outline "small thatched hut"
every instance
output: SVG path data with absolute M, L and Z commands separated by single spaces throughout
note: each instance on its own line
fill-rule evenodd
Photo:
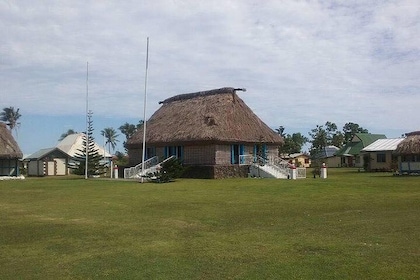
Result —
M 0 176 L 19 176 L 19 159 L 21 159 L 23 155 L 17 143 L 13 137 L 9 129 L 8 130 L 5 123 L 0 122 Z
M 415 132 L 406 133 L 406 138 L 400 142 L 395 151 L 398 156 L 399 169 L 402 174 L 406 173 L 410 174 L 411 173 L 420 173 L 420 131 L 413 131 Z
M 181 159 L 185 165 L 190 167 L 188 177 L 214 178 L 246 176 L 248 172 L 248 167 L 240 165 L 242 156 L 262 154 L 276 156 L 277 152 L 277 147 L 283 143 L 283 139 L 256 116 L 252 111 L 236 93 L 236 88 L 223 88 L 207 91 L 177 95 L 159 103 L 163 105 L 155 112 L 147 122 L 146 145 L 146 159 L 156 155 L 161 159 L 174 155 Z M 141 162 L 142 154 L 143 130 L 142 128 L 126 142 L 131 166 Z

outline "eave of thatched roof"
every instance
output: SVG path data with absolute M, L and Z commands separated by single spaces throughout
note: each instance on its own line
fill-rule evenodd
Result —
M 211 142 L 212 143 L 256 143 L 260 142 L 279 145 L 284 140 L 255 115 L 249 107 L 238 97 L 234 88 L 221 88 L 221 89 L 178 95 L 167 99 L 161 102 L 162 106 L 157 110 L 147 122 L 146 143 L 158 144 Z M 127 142 L 127 147 L 132 147 L 140 145 L 143 139 L 143 130 L 141 127 L 136 134 Z
M 396 154 L 405 155 L 416 154 L 420 154 L 420 133 L 416 132 L 412 132 L 414 133 L 408 133 L 405 135 L 409 135 L 404 140 L 400 142 L 395 151 Z
M 20 158 L 24 157 L 17 143 L 13 137 L 9 129 L 7 128 L 5 123 L 0 123 L 0 158 L 3 159 L 13 159 Z

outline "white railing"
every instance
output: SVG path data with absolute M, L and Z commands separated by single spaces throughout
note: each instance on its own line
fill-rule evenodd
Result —
M 142 163 L 139 164 L 133 167 L 127 168 L 124 169 L 124 177 L 125 179 L 136 178 L 140 178 L 143 174 L 144 173 L 142 169 Z M 144 162 L 145 171 L 150 168 L 157 165 L 159 163 L 158 158 L 159 157 L 155 156 L 149 159 Z
M 297 172 L 297 179 L 307 178 L 306 177 L 306 168 L 304 167 L 298 167 L 300 168 L 296 168 Z
M 271 174 L 277 178 L 287 178 L 291 177 L 291 164 L 285 160 L 275 156 L 271 156 L 267 158 L 259 157 L 261 156 L 245 155 L 239 155 L 239 165 L 252 165 L 256 166 L 265 167 L 263 169 Z M 306 178 L 306 168 L 302 167 L 296 169 L 296 175 L 297 179 Z
M 170 160 L 171 159 L 176 158 L 176 156 L 170 156 L 161 162 L 155 165 L 150 167 L 151 168 L 145 169 L 145 170 L 142 174 L 142 176 L 145 176 L 150 174 L 150 173 L 154 174 L 154 173 L 159 171 L 161 168 L 162 164 Z
M 251 165 L 255 162 L 254 157 L 253 155 L 240 155 L 239 158 L 239 165 Z

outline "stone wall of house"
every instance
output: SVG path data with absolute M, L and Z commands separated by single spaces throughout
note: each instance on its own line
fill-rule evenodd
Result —
M 213 145 L 202 145 L 198 146 L 190 146 L 184 147 L 184 164 L 189 165 L 187 164 L 202 165 L 214 165 L 216 160 L 215 159 L 215 146 Z
M 242 177 L 244 178 L 248 177 L 249 170 L 249 166 L 247 165 L 232 165 L 222 166 L 218 165 L 220 166 L 214 166 L 214 173 L 213 178 L 217 179 L 226 178 L 233 178 Z
M 215 164 L 218 165 L 227 165 L 231 164 L 231 145 L 216 145 L 215 148 L 216 149 L 215 154 Z
M 249 166 L 245 165 L 223 165 L 225 166 L 217 165 L 196 165 L 192 166 L 186 166 L 187 170 L 182 177 L 189 178 L 213 179 L 231 178 L 248 177 L 249 170 Z
M 142 159 L 142 149 L 140 148 L 136 149 L 130 149 L 128 150 L 129 162 L 129 166 L 134 166 L 140 163 L 141 163 Z

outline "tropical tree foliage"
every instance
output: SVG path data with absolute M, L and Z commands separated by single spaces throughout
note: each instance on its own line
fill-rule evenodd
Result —
M 276 131 L 279 135 L 283 137 L 284 141 L 283 145 L 279 147 L 279 155 L 283 154 L 287 154 L 298 153 L 302 151 L 302 147 L 309 141 L 309 139 L 301 134 L 302 133 L 285 134 L 284 132 L 285 128 L 281 125 Z
M 111 147 L 113 151 L 114 150 L 115 150 L 116 145 L 119 141 L 117 138 L 119 135 L 114 128 L 110 127 L 106 128 L 105 128 L 101 131 L 101 135 L 105 137 L 105 145 L 108 145 L 108 150 L 111 155 Z
M 126 138 L 124 142 L 123 141 L 124 148 L 126 145 L 126 141 L 133 136 L 136 131 L 143 125 L 144 121 L 142 120 L 141 119 L 137 125 L 131 124 L 130 124 L 127 122 L 121 126 L 120 125 L 119 129 L 123 135 L 125 135 Z
M 369 133 L 368 130 L 361 127 L 359 125 L 355 123 L 349 122 L 350 123 L 346 123 L 343 127 L 344 139 L 344 143 L 346 143 L 351 140 L 355 133 Z
M 20 124 L 18 121 L 21 116 L 20 112 L 19 114 L 19 109 L 18 107 L 15 111 L 14 107 L 5 107 L 1 113 L 0 111 L 0 120 L 4 122 L 9 126 L 10 130 L 14 130 L 17 135 L 17 129 L 19 128 Z
M 72 129 L 68 129 L 67 132 L 61 134 L 60 139 L 59 137 L 59 141 L 60 141 L 67 137 L 69 135 L 75 134 L 79 133 L 77 132 Z
M 310 141 L 312 145 L 310 149 L 310 154 L 313 156 L 321 152 L 326 146 L 333 145 L 339 147 L 341 147 L 343 143 L 343 134 L 337 130 L 337 124 L 327 121 L 324 125 L 317 125 L 316 128 L 312 129 L 309 133 L 312 139 Z
M 313 129 L 309 133 L 312 139 L 310 141 L 312 144 L 310 151 L 311 155 L 313 155 L 321 151 L 325 146 L 333 145 L 340 148 L 345 144 L 351 140 L 355 133 L 368 133 L 368 130 L 361 127 L 357 124 L 350 122 L 345 124 L 342 131 L 339 131 L 336 124 L 332 122 L 327 121 L 324 125 L 318 125 Z
M 75 155 L 75 160 L 79 163 L 74 167 L 73 173 L 79 175 L 85 175 L 88 177 L 95 175 L 99 175 L 105 173 L 105 165 L 102 161 L 103 157 L 99 152 L 99 148 L 95 148 L 95 141 L 93 135 L 93 130 L 94 132 L 92 117 L 92 112 L 88 112 L 88 121 L 87 138 L 84 133 L 82 148 L 78 149 Z M 88 162 L 87 166 L 87 175 L 86 172 L 86 154 Z
M 115 153 L 116 159 L 113 163 L 119 166 L 127 166 L 129 161 L 128 160 L 128 156 L 125 154 L 119 151 L 116 151 Z

